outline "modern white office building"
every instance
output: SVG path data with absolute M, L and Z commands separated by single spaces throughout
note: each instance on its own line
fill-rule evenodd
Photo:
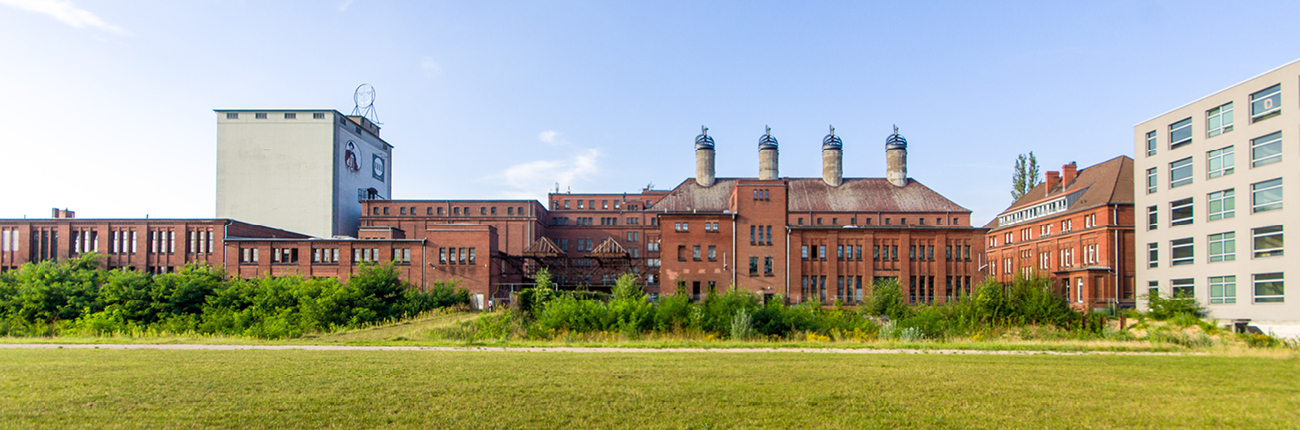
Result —
M 1300 233 L 1300 128 L 1300 59 L 1138 124 L 1134 128 L 1137 229 L 1137 285 L 1170 296 L 1189 295 L 1209 307 L 1212 317 L 1222 321 L 1247 320 L 1264 330 L 1294 337 L 1300 330 L 1300 255 L 1285 250 L 1285 235 Z
M 344 115 L 334 110 L 217 110 L 217 138 L 216 217 L 234 219 L 324 238 L 340 236 L 353 237 L 357 235 L 363 200 L 391 198 L 392 146 L 380 138 L 380 128 L 365 117 Z

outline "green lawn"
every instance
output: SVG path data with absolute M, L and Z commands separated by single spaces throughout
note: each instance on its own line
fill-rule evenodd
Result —
M 253 428 L 388 427 L 423 428 L 456 427 L 541 428 L 668 427 L 857 428 L 888 427 L 1037 428 L 1050 427 L 1263 428 L 1292 427 L 1300 421 L 1300 362 L 1293 358 L 1198 356 L 1140 356 L 854 355 L 786 353 L 569 353 L 381 351 L 194 351 L 61 349 L 53 350 L 0 350 L 0 427 L 249 427 Z

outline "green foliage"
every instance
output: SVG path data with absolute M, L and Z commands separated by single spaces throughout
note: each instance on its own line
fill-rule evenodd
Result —
M 1011 192 L 1014 201 L 1019 199 L 1039 184 L 1039 177 L 1040 169 L 1032 150 L 1028 155 L 1020 154 L 1017 158 L 1014 169 L 1013 178 L 1013 188 Z
M 346 284 L 333 279 L 305 279 L 294 277 L 262 278 L 249 280 L 227 279 L 220 269 L 190 264 L 177 273 L 154 275 L 122 269 L 107 272 L 99 267 L 96 255 L 91 254 L 59 263 L 45 262 L 24 265 L 21 269 L 0 275 L 0 335 L 48 335 L 78 333 L 94 335 L 192 332 L 274 338 L 297 337 L 307 332 L 326 331 L 390 320 L 436 308 L 468 303 L 468 292 L 439 284 L 427 293 L 410 289 L 398 276 L 397 270 L 391 266 L 366 266 Z
M 900 319 L 906 317 L 910 311 L 906 304 L 901 287 L 895 278 L 887 278 L 876 282 L 872 287 L 870 295 L 863 306 L 864 311 L 869 315 L 880 316 L 887 316 L 893 319 Z
M 1197 319 L 1202 318 L 1208 315 L 1208 310 L 1193 297 L 1176 297 L 1166 298 L 1161 296 L 1158 291 L 1154 293 L 1142 296 L 1147 301 L 1149 309 L 1148 316 L 1155 320 L 1162 321 L 1171 319 L 1179 315 L 1187 314 Z
M 751 316 L 745 309 L 740 309 L 731 320 L 730 335 L 731 339 L 736 340 L 746 340 L 752 337 L 753 333 L 753 320 Z

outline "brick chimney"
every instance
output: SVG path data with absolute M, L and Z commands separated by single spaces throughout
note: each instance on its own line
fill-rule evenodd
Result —
M 52 208 L 52 218 L 57 219 L 75 219 L 75 212 L 70 210 L 64 209 Z
M 1071 163 L 1063 166 L 1063 172 L 1062 183 L 1067 186 L 1076 178 L 1077 174 L 1077 167 L 1076 163 L 1072 161 Z
M 1061 183 L 1060 172 L 1052 171 L 1048 171 L 1046 174 L 1046 186 L 1045 195 L 1050 195 L 1051 190 Z

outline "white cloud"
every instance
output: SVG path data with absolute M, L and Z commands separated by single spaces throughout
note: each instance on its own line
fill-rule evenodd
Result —
M 349 6 L 353 3 L 353 0 L 341 0 L 340 2 L 339 0 L 337 7 L 338 11 L 342 12 L 347 10 Z
M 553 144 L 557 143 L 557 138 L 560 134 L 559 132 L 551 130 L 547 130 L 542 132 L 538 134 L 538 139 L 544 143 Z
M 540 199 L 557 184 L 563 189 L 572 185 L 577 181 L 586 181 L 599 171 L 597 162 L 601 155 L 598 149 L 586 149 L 574 154 L 567 159 L 557 160 L 541 160 L 528 162 L 508 167 L 496 177 L 504 180 L 506 185 L 515 189 L 502 193 L 504 197 L 518 199 Z
M 421 69 L 424 70 L 427 76 L 431 76 L 436 73 L 440 72 L 440 66 L 434 61 L 432 57 L 426 56 L 422 58 L 420 65 Z
M 104 21 L 92 12 L 77 7 L 67 0 L 0 0 L 0 5 L 6 5 L 14 8 L 48 15 L 66 24 L 76 28 L 83 28 L 88 27 L 101 29 L 120 34 L 129 34 L 123 29 Z

